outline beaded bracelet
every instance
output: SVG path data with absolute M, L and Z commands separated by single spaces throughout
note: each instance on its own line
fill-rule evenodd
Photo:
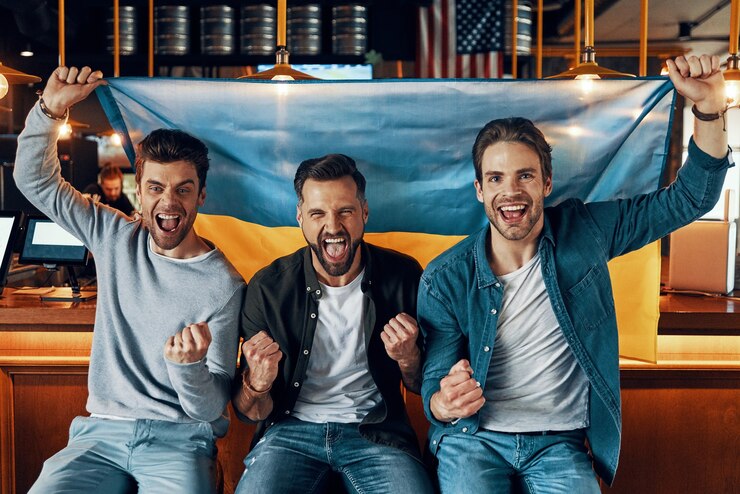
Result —
M 66 108 L 63 115 L 60 117 L 53 115 L 46 105 L 42 97 L 40 95 L 39 100 L 39 105 L 41 110 L 44 115 L 53 120 L 58 121 L 64 121 L 68 118 L 69 114 L 69 108 Z

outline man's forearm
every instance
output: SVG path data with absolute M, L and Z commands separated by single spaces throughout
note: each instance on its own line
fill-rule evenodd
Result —
M 418 350 L 415 354 L 406 360 L 398 362 L 404 385 L 408 390 L 416 394 L 420 394 L 422 380 L 421 369 L 421 354 Z
M 715 120 L 705 121 L 695 118 L 694 129 L 694 141 L 699 148 L 706 153 L 716 158 L 722 158 L 726 156 L 728 148 L 728 135 L 726 131 L 726 123 L 727 115 L 723 114 L 721 117 Z M 715 113 L 717 109 L 707 109 L 706 112 Z M 705 111 L 697 106 L 698 111 Z
M 232 401 L 235 408 L 242 414 L 253 421 L 260 421 L 265 419 L 271 412 L 273 408 L 273 401 L 269 392 L 270 388 L 263 390 L 254 390 L 249 384 L 248 378 L 242 378 L 242 384 L 234 394 Z

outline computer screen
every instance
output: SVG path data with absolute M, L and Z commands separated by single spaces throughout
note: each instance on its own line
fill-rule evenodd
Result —
M 372 79 L 372 64 L 291 64 L 292 68 L 299 71 L 320 79 L 327 80 L 363 80 Z M 259 72 L 272 68 L 274 66 L 264 64 L 257 67 Z
M 0 264 L 0 292 L 5 284 L 7 274 L 12 260 L 13 250 L 20 224 L 21 216 L 21 212 L 17 211 L 0 211 L 0 253 L 2 257 Z
M 41 264 L 46 266 L 73 265 L 85 265 L 88 257 L 88 251 L 82 242 L 45 216 L 28 215 L 25 225 L 25 235 L 18 263 L 25 264 Z

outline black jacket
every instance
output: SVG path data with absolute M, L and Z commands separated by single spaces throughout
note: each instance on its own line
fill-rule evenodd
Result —
M 318 318 L 318 309 L 322 293 L 312 262 L 310 247 L 305 247 L 292 254 L 278 259 L 255 274 L 249 284 L 241 317 L 240 332 L 245 341 L 264 329 L 278 343 L 283 354 L 276 379 L 270 392 L 274 405 L 270 416 L 259 424 L 253 440 L 253 445 L 270 426 L 291 414 L 306 374 Z M 418 285 L 422 270 L 417 260 L 400 253 L 362 242 L 361 249 L 365 270 L 361 285 L 365 297 L 363 313 L 369 369 L 383 400 L 365 416 L 359 427 L 362 436 L 376 443 L 394 446 L 419 458 L 418 442 L 407 415 L 400 389 L 401 373 L 397 363 L 388 356 L 380 336 L 385 323 L 402 311 L 415 318 Z

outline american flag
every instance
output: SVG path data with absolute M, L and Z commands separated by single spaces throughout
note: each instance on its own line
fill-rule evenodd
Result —
M 504 0 L 433 0 L 428 7 L 419 7 L 419 37 L 417 59 L 417 75 L 422 78 L 500 78 L 503 72 Z

